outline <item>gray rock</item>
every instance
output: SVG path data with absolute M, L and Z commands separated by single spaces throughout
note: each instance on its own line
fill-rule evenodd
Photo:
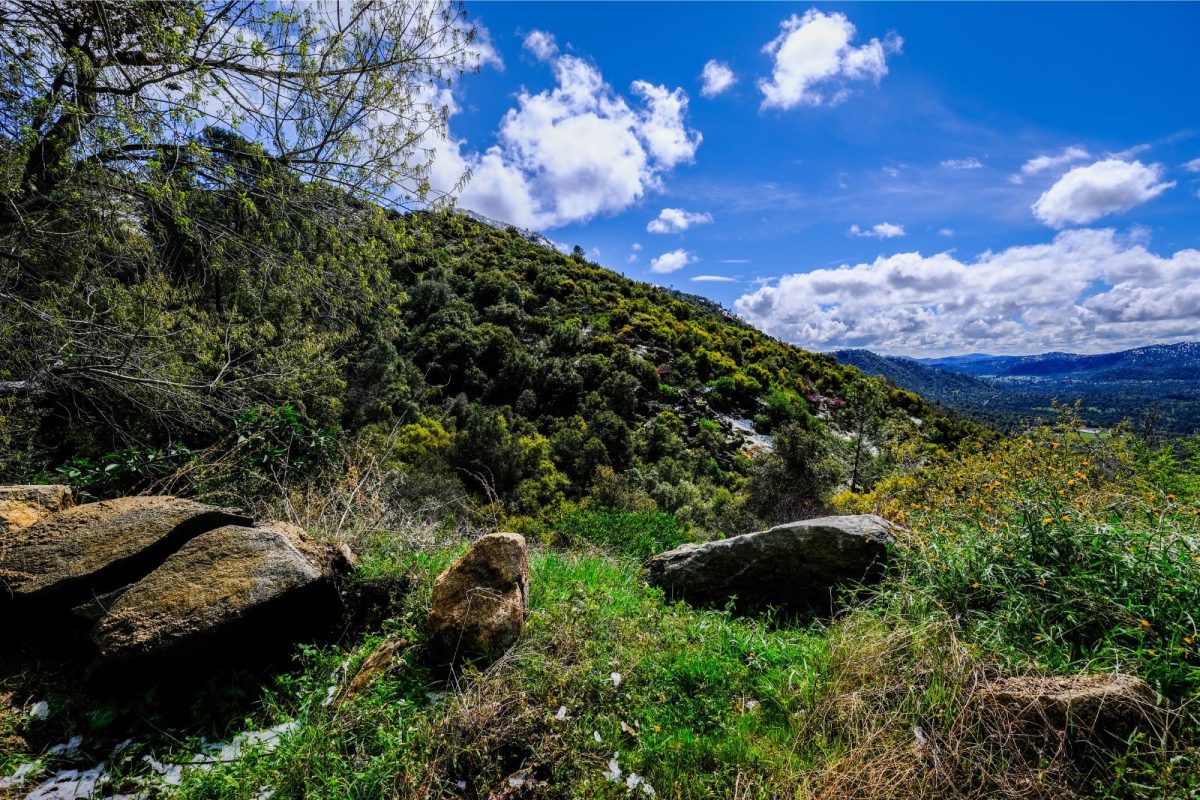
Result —
M 257 648 L 266 640 L 290 639 L 316 632 L 340 613 L 334 579 L 340 561 L 334 552 L 308 538 L 300 529 L 282 522 L 261 527 L 225 526 L 191 539 L 156 569 L 119 595 L 99 620 L 91 634 L 102 665 L 157 662 L 161 659 L 191 656 L 203 650 L 206 662 L 220 650 L 241 647 Z
M 514 533 L 493 533 L 477 539 L 464 554 L 438 576 L 434 583 L 432 607 L 427 622 L 430 659 L 436 666 L 448 666 L 470 659 L 481 659 L 502 654 L 518 641 L 526 617 L 529 595 L 529 574 L 525 538 Z
M 737 596 L 740 601 L 828 608 L 839 589 L 856 582 L 869 582 L 880 577 L 887 562 L 888 546 L 894 541 L 891 524 L 874 515 L 824 517 L 786 524 L 763 531 L 700 544 L 686 544 L 650 559 L 645 567 L 648 583 L 663 588 L 668 595 L 694 602 L 714 602 Z
M 74 502 L 72 488 L 62 485 L 17 485 L 13 486 L 0 486 L 0 537 L 7 531 L 28 527 L 47 515 L 70 507 Z
M 226 524 L 250 525 L 252 520 L 234 511 L 167 496 L 124 498 L 81 505 L 51 514 L 30 526 L 7 532 L 0 540 L 0 604 L 10 599 L 30 604 L 42 611 L 69 607 L 112 592 L 141 578 L 194 536 Z

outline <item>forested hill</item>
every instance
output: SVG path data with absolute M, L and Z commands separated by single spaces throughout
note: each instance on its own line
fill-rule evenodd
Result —
M 1130 380 L 1159 380 L 1166 378 L 1173 380 L 1200 381 L 1200 342 L 1181 342 L 1167 345 L 1153 345 L 1116 352 L 1088 355 L 1057 352 L 1022 356 L 993 356 L 978 354 L 940 359 L 919 359 L 923 363 L 964 374 L 987 377 L 1043 379 L 1071 379 L 1098 382 L 1110 382 Z
M 667 510 L 706 528 L 732 530 L 814 509 L 838 485 L 862 487 L 889 468 L 901 447 L 951 446 L 977 429 L 932 407 L 915 394 L 863 376 L 829 356 L 807 352 L 767 337 L 712 304 L 695 302 L 549 248 L 514 228 L 502 229 L 459 214 L 423 212 L 358 219 L 354 237 L 317 220 L 237 219 L 242 238 L 225 242 L 222 260 L 196 246 L 194 234 L 151 218 L 147 231 L 125 230 L 121 250 L 139 269 L 46 265 L 60 272 L 60 283 L 31 286 L 24 308 L 44 311 L 14 320 L 0 379 L 25 390 L 9 393 L 4 420 L 10 443 L 0 468 L 12 480 L 56 471 L 100 494 L 141 488 L 203 454 L 210 461 L 230 447 L 256 476 L 287 463 L 288 481 L 318 472 L 336 449 L 349 446 L 385 448 L 389 462 L 499 502 L 511 513 L 537 514 L 592 495 L 606 504 Z M 92 281 L 120 312 L 94 331 L 77 329 L 83 294 L 55 289 Z M 228 199 L 199 195 L 192 200 L 214 229 Z M 74 343 L 75 362 L 42 368 L 67 340 Z
M 834 354 L 841 363 L 857 367 L 869 375 L 879 375 L 900 386 L 999 429 L 1012 429 L 1037 419 L 1051 419 L 1057 415 L 1054 405 L 1080 404 L 1081 422 L 1106 428 L 1128 419 L 1145 431 L 1187 436 L 1200 430 L 1200 343 L 1177 343 L 1095 355 L 1056 353 L 1026 356 L 992 356 L 979 354 L 933 359 L 882 356 L 863 350 L 844 350 Z

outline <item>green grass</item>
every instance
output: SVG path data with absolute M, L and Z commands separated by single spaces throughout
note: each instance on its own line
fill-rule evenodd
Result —
M 195 798 L 249 798 L 262 786 L 274 787 L 278 798 L 484 797 L 507 786 L 510 777 L 541 781 L 536 797 L 638 797 L 604 775 L 614 756 L 626 781 L 631 773 L 642 777 L 661 796 L 693 798 L 992 796 L 1024 781 L 1042 782 L 1028 796 L 1057 796 L 1064 785 L 1062 763 L 1028 763 L 998 746 L 970 700 L 971 686 L 1005 669 L 981 644 L 961 639 L 949 613 L 900 602 L 886 591 L 873 602 L 836 620 L 788 621 L 768 615 L 747 617 L 671 603 L 641 582 L 638 561 L 601 554 L 544 551 L 533 556 L 531 612 L 522 642 L 497 664 L 442 685 L 421 665 L 421 629 L 431 576 L 447 561 L 446 553 L 426 561 L 408 609 L 382 635 L 411 643 L 401 663 L 363 694 L 336 708 L 320 705 L 332 677 L 354 674 L 356 664 L 380 643 L 377 636 L 351 651 L 310 651 L 303 673 L 282 683 L 268 705 L 263 723 L 296 718 L 301 728 L 279 748 L 215 771 L 191 774 L 182 795 Z M 914 730 L 919 727 L 955 764 L 938 771 L 913 759 Z M 1144 753 L 1122 762 L 1129 775 L 1161 785 L 1160 762 Z
M 666 515 L 585 510 L 569 515 L 551 546 L 531 550 L 531 608 L 521 643 L 484 671 L 469 669 L 446 683 L 424 665 L 424 633 L 433 579 L 465 546 L 447 526 L 407 540 L 382 533 L 363 538 L 363 579 L 406 576 L 411 587 L 393 615 L 363 640 L 303 651 L 298 668 L 278 677 L 236 731 L 294 721 L 298 726 L 271 752 L 261 751 L 210 771 L 188 771 L 178 797 L 226 800 L 257 798 L 266 786 L 277 798 L 622 798 L 655 796 L 677 798 L 988 798 L 1000 796 L 1194 799 L 1200 795 L 1200 725 L 1195 712 L 1200 679 L 1196 600 L 1200 595 L 1200 536 L 1195 475 L 1174 473 L 1158 459 L 1154 471 L 1143 469 L 1120 436 L 1100 441 L 1043 432 L 884 482 L 871 496 L 852 498 L 906 522 L 888 578 L 834 620 L 779 615 L 766 608 L 747 616 L 671 602 L 641 580 L 642 557 L 678 543 L 686 531 Z M 1013 744 L 1018 728 L 975 700 L 978 685 L 1002 676 L 1116 671 L 1149 680 L 1174 712 L 1169 730 L 1140 732 L 1099 765 L 1074 763 L 1064 752 L 1028 751 Z M 345 702 L 325 703 L 385 641 L 403 641 L 402 655 L 391 670 Z M 155 740 L 142 751 L 187 762 L 198 745 Z M 50 719 L 58 736 L 87 729 L 95 708 Z M 20 724 L 0 720 L 0 733 L 20 733 Z M 622 782 L 610 780 L 612 759 L 622 770 Z

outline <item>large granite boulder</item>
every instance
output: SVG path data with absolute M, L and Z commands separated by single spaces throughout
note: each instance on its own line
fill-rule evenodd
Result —
M 76 506 L 49 515 L 29 526 L 5 533 L 0 540 L 0 605 L 11 599 L 44 612 L 64 609 L 120 589 L 147 574 L 194 536 L 224 525 L 251 525 L 252 521 L 236 511 L 167 496 L 126 497 Z
M 70 487 L 61 485 L 18 485 L 14 486 L 0 486 L 0 537 L 6 532 L 26 527 L 35 523 L 47 515 L 70 507 L 74 503 L 73 493 Z
M 874 515 L 824 517 L 786 524 L 763 531 L 700 544 L 686 544 L 650 559 L 645 567 L 648 583 L 663 588 L 668 595 L 699 603 L 718 602 L 734 596 L 744 603 L 754 602 L 822 608 L 829 607 L 841 589 L 850 584 L 875 580 L 882 574 L 893 538 L 891 524 Z
M 526 543 L 522 536 L 510 533 L 495 533 L 481 537 L 472 544 L 465 553 L 438 576 L 434 583 L 432 607 L 427 621 L 429 654 L 433 664 L 442 667 L 455 665 L 465 660 L 477 660 L 500 655 L 516 643 L 522 631 L 529 601 L 529 574 Z
M 334 579 L 349 567 L 339 552 L 311 540 L 301 529 L 281 522 L 259 527 L 229 525 L 206 532 L 186 542 L 158 567 L 118 595 L 100 617 L 91 634 L 102 669 L 189 659 L 198 653 L 231 656 L 237 648 L 262 649 L 270 643 L 284 642 L 326 632 L 341 613 Z

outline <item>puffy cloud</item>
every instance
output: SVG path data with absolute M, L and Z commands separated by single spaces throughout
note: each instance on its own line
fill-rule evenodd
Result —
M 868 229 L 863 229 L 856 224 L 852 225 L 848 232 L 851 236 L 885 239 L 905 236 L 906 232 L 902 225 L 884 222 L 875 225 Z
M 695 282 L 736 282 L 735 278 L 727 276 L 715 275 L 698 275 L 692 277 L 691 280 Z
M 736 75 L 728 65 L 714 59 L 707 62 L 704 66 L 701 77 L 703 82 L 701 94 L 706 97 L 714 97 L 726 91 L 736 82 Z
M 535 29 L 525 36 L 523 46 L 539 61 L 546 61 L 553 57 L 558 51 L 556 40 L 553 34 Z
M 697 131 L 687 129 L 683 121 L 688 107 L 688 96 L 681 87 L 669 92 L 665 86 L 652 84 L 645 81 L 634 81 L 631 90 L 645 101 L 636 133 L 646 144 L 652 157 L 665 169 L 669 169 L 681 163 L 691 162 L 703 136 Z
M 549 56 L 551 41 L 528 35 L 525 43 L 535 54 L 546 53 L 557 81 L 553 89 L 534 94 L 523 90 L 499 124 L 496 144 L 483 153 L 464 152 L 465 142 L 453 139 L 438 143 L 432 181 L 440 191 L 450 190 L 456 177 L 469 169 L 470 179 L 457 195 L 460 205 L 496 219 L 531 228 L 548 229 L 624 210 L 661 185 L 662 175 L 677 165 L 692 161 L 702 135 L 686 125 L 688 98 L 683 91 L 636 80 L 630 90 L 640 101 L 636 107 L 608 86 L 596 65 L 572 55 Z
M 1190 248 L 1165 257 L 1149 251 L 1144 243 L 1117 236 L 1113 230 L 1077 229 L 1059 233 L 1051 242 L 986 253 L 972 261 L 960 261 L 949 252 L 925 256 L 917 252 L 901 253 L 854 265 L 790 275 L 739 297 L 734 307 L 746 321 L 798 345 L 818 349 L 863 347 L 891 353 L 1030 352 L 1060 349 L 1094 352 L 1141 344 L 1195 337 L 1195 320 L 1200 317 L 1200 251 Z
M 1196 158 L 1188 162 L 1183 165 L 1186 170 L 1190 172 L 1196 173 L 1200 173 L 1200 158 Z
M 1158 163 L 1147 166 L 1138 161 L 1128 162 L 1117 159 L 1107 159 L 1068 171 L 1033 204 L 1032 209 L 1037 219 L 1053 227 L 1062 227 L 1071 223 L 1086 224 L 1106 215 L 1127 210 L 1159 195 L 1176 184 L 1161 182 L 1162 168 Z
M 673 208 L 663 208 L 658 216 L 647 224 L 646 229 L 649 233 L 665 234 L 682 232 L 695 225 L 711 223 L 713 219 L 710 213 L 704 212 L 690 212 L 683 209 Z
M 955 170 L 962 170 L 979 169 L 985 165 L 976 158 L 970 157 L 961 159 L 948 159 L 940 162 L 942 167 Z
M 877 83 L 888 73 L 886 56 L 900 51 L 904 40 L 892 33 L 881 42 L 877 37 L 857 48 L 850 44 L 856 34 L 856 28 L 843 13 L 826 14 L 814 8 L 802 16 L 793 15 L 782 22 L 780 34 L 762 49 L 775 60 L 771 78 L 760 80 L 758 85 L 764 96 L 762 109 L 777 108 L 785 110 L 801 105 L 837 104 L 849 96 L 848 84 L 853 81 L 872 80 Z
M 650 272 L 662 274 L 674 272 L 686 266 L 699 260 L 695 255 L 683 249 L 677 249 L 664 253 L 650 261 Z
M 938 231 L 938 235 L 944 237 L 952 237 L 954 234 L 954 230 L 950 228 L 942 228 Z

